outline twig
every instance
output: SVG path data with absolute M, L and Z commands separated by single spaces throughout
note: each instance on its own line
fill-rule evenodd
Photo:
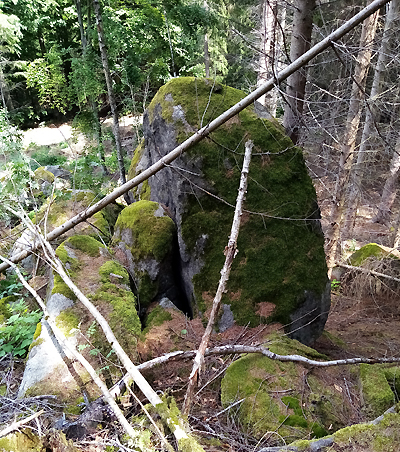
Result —
M 39 410 L 41 411 L 37 412 L 30 416 L 17 422 L 13 422 L 11 425 L 0 431 L 0 437 L 6 436 L 7 435 L 13 431 L 17 430 L 18 429 L 23 425 L 37 418 L 42 414 L 44 413 L 44 410 Z
M 252 149 L 254 145 L 252 141 L 248 140 L 245 144 L 245 153 L 237 201 L 229 241 L 224 253 L 226 257 L 224 265 L 221 271 L 221 276 L 206 329 L 204 333 L 194 361 L 191 373 L 182 411 L 186 416 L 189 413 L 192 402 L 194 390 L 196 384 L 204 362 L 204 354 L 207 347 L 221 302 L 222 295 L 226 289 L 226 285 L 228 281 L 233 260 L 237 252 L 237 240 L 239 232 L 243 204 L 247 188 L 247 177 L 248 175 Z
M 349 265 L 335 262 L 335 265 L 347 269 L 359 271 L 359 272 L 371 274 L 375 276 L 381 277 L 392 280 L 400 283 L 400 279 L 395 277 L 371 270 L 356 266 Z

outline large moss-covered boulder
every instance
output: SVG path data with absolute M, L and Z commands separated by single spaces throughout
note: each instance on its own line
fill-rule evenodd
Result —
M 180 261 L 179 269 L 186 298 L 191 302 L 194 311 L 205 313 L 215 293 L 225 257 L 223 253 L 229 236 L 239 182 L 245 143 L 250 138 L 255 144 L 250 168 L 248 189 L 238 242 L 238 254 L 233 264 L 227 292 L 223 298 L 223 304 L 229 306 L 237 323 L 255 325 L 261 322 L 277 321 L 286 325 L 287 332 L 304 343 L 311 343 L 322 331 L 330 307 L 330 291 L 323 247 L 324 238 L 321 231 L 315 191 L 305 165 L 301 149 L 295 147 L 276 121 L 267 119 L 268 114 L 257 104 L 241 112 L 179 158 L 136 189 L 136 199 L 149 199 L 160 203 L 167 209 L 177 228 Z M 135 152 L 130 171 L 130 178 L 144 170 L 161 158 L 198 129 L 243 98 L 244 92 L 206 80 L 191 78 L 179 78 L 171 81 L 161 88 L 152 101 L 144 117 L 144 141 Z
M 91 300 L 106 319 L 121 345 L 132 358 L 136 358 L 136 344 L 141 332 L 141 325 L 137 312 L 136 299 L 129 288 L 129 277 L 125 269 L 112 259 L 108 251 L 100 242 L 89 236 L 72 236 L 58 247 L 56 252 L 74 282 L 85 295 Z M 58 344 L 46 320 L 45 318 L 38 326 L 28 357 L 23 379 L 19 391 L 20 396 L 54 393 L 72 405 L 85 394 L 92 398 L 98 395 L 98 389 L 94 387 L 90 377 L 80 364 L 70 360 L 71 356 L 65 355 Z M 107 341 L 101 329 L 87 310 L 76 298 L 74 294 L 61 279 L 59 275 L 55 273 L 47 297 L 46 304 L 50 316 L 72 347 L 77 347 L 91 363 L 96 370 L 103 372 L 106 379 L 112 379 L 117 367 L 113 367 L 113 358 L 112 347 Z
M 179 304 L 180 302 L 174 276 L 173 247 L 176 237 L 176 229 L 173 221 L 159 203 L 142 200 L 131 205 L 123 210 L 118 217 L 113 238 L 113 243 L 116 252 L 116 256 L 129 270 L 134 282 L 134 286 L 141 308 L 145 309 L 156 298 L 161 298 L 165 296 Z
M 304 438 L 322 437 L 346 425 L 347 421 L 351 417 L 353 408 L 343 392 L 336 390 L 332 382 L 341 381 L 342 375 L 337 378 L 338 368 L 330 371 L 329 379 L 331 383 L 327 385 L 326 368 L 322 373 L 317 369 L 311 372 L 301 365 L 288 362 L 275 361 L 261 355 L 253 354 L 248 354 L 237 360 L 229 366 L 221 384 L 221 399 L 223 406 L 227 407 L 235 402 L 242 400 L 238 411 L 238 415 L 245 428 L 259 439 L 267 432 L 276 432 L 288 443 L 297 439 Z M 314 350 L 286 337 L 274 334 L 267 339 L 267 346 L 272 352 L 283 355 L 294 354 L 322 361 L 327 358 Z

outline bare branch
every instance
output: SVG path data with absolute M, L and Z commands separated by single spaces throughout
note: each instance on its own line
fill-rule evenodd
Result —
M 189 413 L 192 401 L 194 389 L 196 384 L 204 362 L 204 353 L 207 347 L 215 322 L 216 317 L 220 307 L 222 295 L 226 289 L 226 285 L 229 279 L 230 272 L 233 261 L 237 253 L 237 241 L 239 233 L 240 224 L 242 213 L 242 208 L 247 188 L 247 177 L 248 175 L 252 149 L 254 145 L 252 141 L 248 140 L 245 144 L 245 153 L 242 170 L 235 211 L 229 241 L 224 253 L 226 257 L 218 287 L 213 303 L 207 326 L 202 338 L 198 351 L 194 360 L 192 371 L 191 373 L 183 407 L 183 412 L 186 416 Z
M 29 422 L 34 419 L 38 418 L 40 415 L 44 413 L 44 410 L 39 410 L 41 411 L 37 412 L 30 416 L 26 418 L 16 422 L 13 422 L 12 424 L 0 431 L 0 438 L 7 435 L 12 432 L 19 429 L 21 426 Z

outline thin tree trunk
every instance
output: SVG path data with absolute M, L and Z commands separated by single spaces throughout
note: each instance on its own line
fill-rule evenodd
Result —
M 265 93 L 274 88 L 276 83 L 280 83 L 297 70 L 301 68 L 319 54 L 331 46 L 333 42 L 338 40 L 381 7 L 391 0 L 375 0 L 369 5 L 340 27 L 325 38 L 297 60 L 289 65 L 273 78 L 244 98 L 194 134 L 150 167 L 123 185 L 117 188 L 111 193 L 95 204 L 86 209 L 55 229 L 47 235 L 49 241 L 53 240 L 82 222 L 89 218 L 122 195 L 146 180 L 171 163 L 190 147 L 196 144 L 206 137 L 231 118 L 247 107 L 251 105 Z M 19 262 L 24 259 L 38 248 L 33 244 L 30 249 L 23 251 L 17 255 L 9 259 L 13 262 Z M 0 273 L 10 267 L 4 263 L 0 265 Z
M 360 50 L 358 54 L 356 67 L 354 72 L 352 89 L 349 107 L 341 149 L 341 153 L 337 175 L 335 191 L 330 219 L 331 227 L 329 237 L 329 241 L 326 252 L 327 256 L 328 274 L 330 278 L 340 248 L 339 246 L 341 229 L 343 217 L 346 189 L 348 185 L 353 158 L 359 124 L 362 112 L 362 103 L 368 70 L 370 65 L 372 50 L 372 45 L 375 35 L 379 10 L 364 21 L 360 41 Z
M 304 67 L 296 72 L 288 78 L 286 93 L 286 103 L 283 124 L 287 133 L 295 145 L 298 142 L 301 122 L 301 118 L 303 113 L 306 79 L 306 70 Z M 312 32 L 312 15 L 316 4 L 315 0 L 297 0 L 293 20 L 293 27 L 290 51 L 290 58 L 293 62 L 310 49 Z
M 194 389 L 197 382 L 204 363 L 204 356 L 215 322 L 221 303 L 222 295 L 226 290 L 226 285 L 229 279 L 232 264 L 237 252 L 237 240 L 238 238 L 243 205 L 247 188 L 247 180 L 253 145 L 253 142 L 250 140 L 245 143 L 245 153 L 240 183 L 234 216 L 229 241 L 224 253 L 226 257 L 218 287 L 213 303 L 208 323 L 195 358 L 192 369 L 182 411 L 184 415 L 188 415 L 192 404 Z
M 397 181 L 400 169 L 400 135 L 397 140 L 391 161 L 390 166 L 390 172 L 384 186 L 376 217 L 374 217 L 373 221 L 379 223 L 386 224 L 389 222 L 391 213 L 391 208 L 393 204 L 396 197 Z
M 108 171 L 105 164 L 104 146 L 102 141 L 101 126 L 99 118 L 97 104 L 95 100 L 91 99 L 89 101 L 90 107 L 92 111 L 94 127 L 95 129 L 94 133 L 97 144 L 99 159 L 103 168 L 104 174 L 108 175 Z M 85 55 L 87 51 L 88 47 L 88 42 L 84 28 L 83 24 L 83 20 L 81 4 L 80 0 L 75 0 L 77 15 L 81 38 L 81 43 L 83 55 Z
M 343 237 L 350 237 L 352 233 L 357 213 L 357 210 L 360 199 L 362 181 L 364 176 L 366 159 L 370 148 L 370 142 L 375 133 L 376 124 L 379 116 L 378 105 L 379 97 L 382 93 L 384 77 L 388 55 L 390 41 L 390 37 L 394 35 L 394 24 L 399 15 L 400 0 L 392 0 L 389 7 L 386 17 L 384 30 L 379 52 L 378 60 L 375 69 L 373 83 L 371 88 L 369 105 L 366 112 L 366 116 L 360 145 L 357 156 L 357 162 L 352 171 L 351 180 L 349 187 L 349 192 L 346 197 L 348 206 L 345 215 L 343 230 Z M 400 163 L 397 152 L 400 152 L 400 142 L 397 142 L 390 170 L 390 175 L 383 191 L 381 204 L 378 209 L 378 213 L 374 220 L 375 222 L 387 221 L 387 214 L 389 213 L 391 205 L 385 204 L 391 197 L 387 197 L 388 188 L 393 186 L 391 179 L 394 172 L 397 174 Z
M 120 179 L 121 184 L 126 184 L 126 174 L 124 164 L 119 125 L 119 120 L 117 107 L 108 60 L 107 52 L 102 22 L 102 16 L 101 16 L 99 0 L 93 0 L 98 35 L 99 47 L 106 81 L 109 101 L 113 119 L 113 129 L 119 169 Z M 132 196 L 130 192 L 125 192 L 124 198 L 128 205 L 133 202 Z
M 260 52 L 257 82 L 257 86 L 261 86 L 267 80 L 272 77 L 281 69 L 280 58 L 281 51 L 283 44 L 283 31 L 286 14 L 286 5 L 278 5 L 277 0 L 263 0 L 260 5 L 261 13 L 260 44 L 259 48 Z M 276 116 L 278 94 L 276 88 L 262 96 L 259 100 L 268 110 L 272 116 Z

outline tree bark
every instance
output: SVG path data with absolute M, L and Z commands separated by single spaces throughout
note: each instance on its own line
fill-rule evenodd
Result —
M 115 200 L 129 190 L 135 187 L 168 165 L 188 149 L 199 142 L 231 118 L 247 107 L 251 105 L 264 94 L 273 88 L 276 83 L 280 83 L 290 75 L 313 59 L 316 56 L 332 45 L 332 43 L 338 40 L 381 7 L 391 0 L 375 0 L 369 5 L 340 27 L 317 44 L 305 54 L 288 66 L 273 78 L 258 88 L 194 134 L 150 167 L 123 185 L 119 187 L 100 201 L 81 212 L 48 234 L 47 238 L 49 241 L 53 240 L 87 219 Z M 38 248 L 33 245 L 30 249 L 22 252 L 10 259 L 13 262 L 19 262 L 34 252 Z M 10 267 L 4 263 L 0 265 L 0 273 Z
M 301 119 L 303 112 L 306 81 L 306 70 L 304 67 L 296 72 L 288 78 L 286 93 L 286 103 L 283 124 L 287 133 L 295 145 L 298 141 L 301 123 Z M 316 4 L 315 0 L 297 0 L 293 20 L 293 27 L 290 51 L 290 60 L 294 61 L 299 58 L 309 50 L 311 45 L 312 27 L 312 15 Z
M 126 183 L 126 174 L 125 170 L 119 125 L 119 119 L 116 101 L 114 93 L 113 84 L 110 70 L 102 22 L 102 16 L 101 16 L 99 0 L 93 0 L 98 36 L 99 46 L 107 87 L 109 101 L 113 119 L 113 133 L 114 137 L 118 162 L 121 186 Z M 130 192 L 124 193 L 124 198 L 128 205 L 133 202 L 132 196 Z
M 360 199 L 362 182 L 365 170 L 365 164 L 370 146 L 371 139 L 375 134 L 376 125 L 379 118 L 378 103 L 380 95 L 382 94 L 385 69 L 389 54 L 390 42 L 390 37 L 394 36 L 396 28 L 394 26 L 399 14 L 400 0 L 392 0 L 389 7 L 386 17 L 384 30 L 379 52 L 378 60 L 375 68 L 373 82 L 371 89 L 361 141 L 357 156 L 357 161 L 352 171 L 349 192 L 347 196 L 347 208 L 344 221 L 343 234 L 344 237 L 350 237 L 352 233 L 357 213 L 358 204 Z M 400 138 L 396 145 L 391 164 L 390 174 L 383 190 L 381 203 L 378 208 L 378 212 L 373 221 L 378 222 L 387 222 L 392 200 L 394 196 L 388 194 L 394 189 L 393 178 L 395 179 L 400 166 L 400 159 L 397 154 L 400 150 Z
M 362 104 L 367 75 L 370 64 L 372 52 L 372 44 L 374 40 L 379 12 L 378 10 L 364 21 L 360 41 L 360 50 L 358 54 L 356 66 L 354 72 L 352 90 L 343 141 L 336 180 L 335 192 L 332 206 L 330 219 L 331 227 L 329 235 L 329 241 L 326 252 L 327 256 L 328 276 L 330 277 L 340 249 L 339 244 L 344 208 L 346 190 L 348 186 L 351 168 L 353 160 L 358 128 L 362 112 Z

